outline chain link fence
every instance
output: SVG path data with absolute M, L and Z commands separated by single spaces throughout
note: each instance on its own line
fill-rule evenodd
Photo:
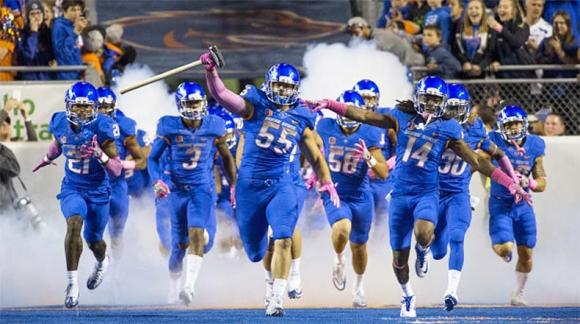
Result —
M 576 78 L 569 78 L 551 79 L 547 78 L 537 79 L 495 79 L 491 78 L 463 80 L 446 80 L 449 82 L 462 83 L 468 88 L 472 101 L 472 105 L 487 105 L 499 110 L 504 104 L 516 104 L 525 109 L 530 114 L 534 114 L 540 111 L 557 113 L 563 117 L 566 125 L 566 135 L 580 135 L 580 77 Z M 423 69 L 413 69 L 413 75 L 415 82 L 427 74 Z

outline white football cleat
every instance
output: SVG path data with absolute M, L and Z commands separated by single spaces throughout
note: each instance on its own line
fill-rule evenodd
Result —
M 415 305 L 416 299 L 414 295 L 413 296 L 409 296 L 407 297 L 403 296 L 401 302 L 401 306 L 400 317 L 416 318 L 416 310 Z
M 179 298 L 183 303 L 184 305 L 189 306 L 193 301 L 193 300 L 195 293 L 193 289 L 187 286 L 183 288 L 179 294 Z
M 358 289 L 357 291 L 353 293 L 353 301 L 352 306 L 356 308 L 366 308 L 367 306 L 367 300 L 363 289 Z
M 342 291 L 344 290 L 346 286 L 346 282 L 345 265 L 344 263 L 335 263 L 333 266 L 332 279 L 333 283 L 337 290 Z
M 528 306 L 528 302 L 524 299 L 523 294 L 523 292 L 518 293 L 514 292 L 515 293 L 512 293 L 511 301 L 511 305 L 514 306 L 518 306 L 523 307 Z
M 291 271 L 288 278 L 288 297 L 291 299 L 300 299 L 302 296 L 302 290 L 300 273 Z
M 416 244 L 415 249 L 417 256 L 415 264 L 415 268 L 417 276 L 421 278 L 425 277 L 429 270 L 429 262 L 430 248 L 428 247 L 423 251 L 421 251 L 418 244 Z
M 66 308 L 72 308 L 77 306 L 78 304 L 79 293 L 79 289 L 78 285 L 70 284 L 68 284 L 66 289 L 65 290 L 65 297 L 64 304 Z
M 89 277 L 87 281 L 87 288 L 91 290 L 93 290 L 97 288 L 102 282 L 104 278 L 104 276 L 107 271 L 109 264 L 109 255 L 107 254 L 101 263 L 97 261 L 94 267 L 94 269 L 92 273 Z
M 282 298 L 276 296 L 272 296 L 269 300 L 268 304 L 266 306 L 266 314 L 267 316 L 278 317 L 282 317 L 284 314 L 283 303 Z

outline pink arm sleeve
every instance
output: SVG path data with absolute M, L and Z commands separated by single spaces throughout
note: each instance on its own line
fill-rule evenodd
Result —
M 491 175 L 491 179 L 501 185 L 509 189 L 510 185 L 514 184 L 514 180 L 507 175 L 498 168 L 496 168 Z
M 57 158 L 62 152 L 61 148 L 58 146 L 55 140 L 53 140 L 49 145 L 47 154 L 46 155 L 47 158 L 52 161 L 53 160 Z
M 501 159 L 497 160 L 500 167 L 508 176 L 512 177 L 512 179 L 517 179 L 513 166 L 507 155 L 504 155 Z
M 109 173 L 110 174 L 116 177 L 120 175 L 123 168 L 123 165 L 121 161 L 118 157 L 114 158 L 109 158 L 105 165 L 104 165 L 106 169 Z
M 206 71 L 206 80 L 209 91 L 213 98 L 221 105 L 231 112 L 235 114 L 240 115 L 245 108 L 245 102 L 243 98 L 239 95 L 226 88 L 223 82 L 220 78 L 218 73 L 215 69 L 212 71 Z
M 395 166 L 396 162 L 396 156 L 394 156 L 390 158 L 386 161 L 388 168 L 388 170 L 392 170 Z

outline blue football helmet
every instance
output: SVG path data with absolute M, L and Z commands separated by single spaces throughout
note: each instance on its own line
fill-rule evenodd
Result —
M 214 115 L 219 117 L 223 119 L 225 123 L 226 133 L 227 137 L 226 142 L 229 149 L 233 149 L 237 142 L 237 136 L 238 132 L 237 125 L 235 118 L 225 109 L 221 105 L 215 104 L 208 108 L 208 112 L 210 115 Z
M 89 83 L 81 81 L 72 85 L 65 93 L 65 100 L 66 114 L 68 121 L 75 125 L 82 126 L 92 123 L 97 118 L 97 106 L 98 98 L 97 89 Z
M 417 83 L 414 96 L 414 103 L 416 111 L 424 117 L 422 118 L 437 118 L 442 116 L 448 95 L 448 87 L 444 80 L 436 76 L 428 76 L 423 78 Z
M 268 99 L 274 103 L 280 105 L 292 105 L 296 103 L 298 99 L 300 82 L 300 75 L 297 69 L 289 64 L 281 63 L 273 66 L 269 69 L 266 75 L 263 87 Z
M 111 88 L 107 87 L 100 87 L 97 89 L 98 99 L 98 107 L 99 111 L 109 116 L 114 116 L 116 105 L 116 96 L 114 92 Z
M 516 141 L 524 139 L 528 133 L 528 124 L 527 113 L 521 108 L 517 106 L 513 105 L 506 106 L 499 112 L 497 124 L 498 129 L 503 138 L 507 141 Z M 508 124 L 513 123 L 518 123 L 518 122 L 522 124 L 518 127 L 508 127 L 507 123 Z
M 380 95 L 380 91 L 376 83 L 368 79 L 364 79 L 357 82 L 353 88 L 353 90 L 357 92 L 362 96 L 365 101 L 365 105 L 367 109 L 373 110 L 373 111 L 377 109 L 379 101 Z
M 347 90 L 340 95 L 337 99 L 337 101 L 343 103 L 365 109 L 365 102 L 362 96 L 357 92 L 353 90 Z M 340 126 L 347 128 L 354 128 L 360 125 L 360 122 L 351 120 L 346 117 L 342 116 L 337 116 L 337 121 Z
M 444 110 L 444 117 L 449 119 L 454 118 L 462 124 L 468 120 L 471 107 L 470 102 L 470 97 L 468 91 L 465 86 L 461 84 L 457 84 L 453 83 L 448 85 L 449 95 Z
M 200 120 L 208 114 L 207 107 L 207 100 L 205 92 L 202 86 L 194 82 L 187 82 L 187 81 L 180 84 L 177 88 L 175 94 L 175 99 L 178 111 L 184 119 L 195 120 Z

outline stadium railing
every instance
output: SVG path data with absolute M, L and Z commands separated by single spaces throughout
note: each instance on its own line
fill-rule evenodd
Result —
M 499 71 L 529 71 L 534 72 L 538 75 L 542 75 L 544 71 L 576 71 L 576 78 L 534 78 L 512 79 L 495 78 L 491 76 L 481 79 L 445 80 L 451 83 L 462 83 L 468 88 L 473 104 L 488 104 L 493 103 L 498 109 L 503 104 L 517 104 L 526 109 L 529 114 L 535 113 L 542 109 L 548 109 L 563 116 L 565 120 L 568 135 L 580 135 L 580 65 L 521 65 L 509 66 L 500 66 Z M 428 73 L 427 69 L 423 67 L 411 68 L 412 75 L 415 82 Z

